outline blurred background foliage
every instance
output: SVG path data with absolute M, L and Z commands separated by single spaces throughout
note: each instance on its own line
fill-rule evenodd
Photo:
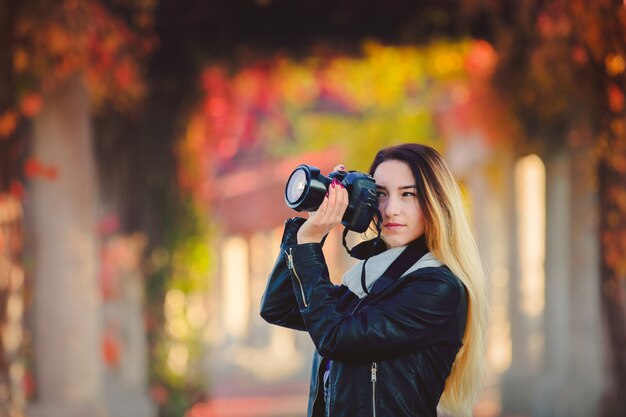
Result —
M 436 125 L 436 114 L 446 107 L 468 102 L 471 94 L 467 86 L 467 79 L 477 73 L 490 73 L 495 65 L 495 54 L 489 43 L 468 41 L 448 42 L 438 41 L 421 48 L 390 46 L 371 40 L 363 43 L 359 55 L 349 56 L 327 47 L 301 60 L 282 55 L 275 55 L 238 65 L 234 70 L 210 63 L 202 70 L 200 86 L 203 95 L 193 111 L 186 130 L 178 143 L 177 154 L 183 162 L 179 166 L 179 183 L 204 205 L 212 200 L 216 191 L 213 179 L 242 163 L 275 159 L 335 146 L 350 150 L 344 162 L 355 169 L 366 170 L 371 157 L 380 147 L 401 141 L 419 140 L 428 143 L 441 142 Z

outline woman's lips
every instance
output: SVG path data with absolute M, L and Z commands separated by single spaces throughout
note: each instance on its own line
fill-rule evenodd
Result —
M 393 231 L 398 230 L 403 227 L 404 227 L 404 225 L 395 223 L 387 223 L 383 226 L 387 229 Z

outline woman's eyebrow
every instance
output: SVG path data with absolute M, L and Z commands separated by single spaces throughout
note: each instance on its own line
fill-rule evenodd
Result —
M 401 190 L 408 189 L 415 189 L 418 187 L 415 185 L 408 185 L 399 187 L 397 188 Z M 377 184 L 376 187 L 378 189 L 385 190 L 388 188 L 384 186 L 382 186 Z

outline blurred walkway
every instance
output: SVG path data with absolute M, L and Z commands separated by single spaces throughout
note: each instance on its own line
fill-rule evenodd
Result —
M 196 405 L 187 413 L 185 417 L 305 417 L 308 400 L 308 396 L 303 394 L 291 393 L 280 395 L 273 393 L 265 393 L 267 394 L 250 396 L 234 395 L 215 397 L 207 403 L 200 403 Z M 475 407 L 474 412 L 474 417 L 495 417 L 500 416 L 500 406 L 496 400 L 491 398 L 494 393 L 487 390 L 483 394 L 481 399 Z M 504 417 L 530 417 L 523 415 L 508 415 Z
M 235 397 L 237 396 L 216 398 L 207 403 L 196 404 L 187 414 L 186 417 L 303 417 L 306 413 L 306 407 L 309 396 L 303 395 L 292 395 L 279 396 L 273 395 Z

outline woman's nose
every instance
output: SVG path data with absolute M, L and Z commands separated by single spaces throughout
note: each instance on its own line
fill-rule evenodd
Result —
M 384 213 L 386 217 L 392 217 L 398 214 L 398 205 L 396 199 L 392 197 L 389 197 L 386 202 L 383 212 Z

